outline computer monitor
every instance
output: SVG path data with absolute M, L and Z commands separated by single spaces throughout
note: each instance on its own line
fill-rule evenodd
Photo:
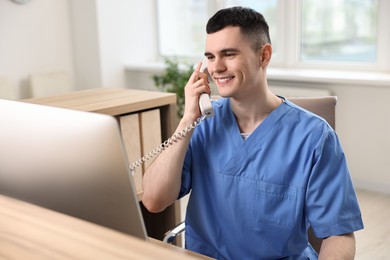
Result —
M 147 240 L 147 235 L 135 190 L 133 180 L 130 174 L 118 124 L 115 118 L 111 116 L 52 107 L 0 99 L 0 193 L 104 226 Z

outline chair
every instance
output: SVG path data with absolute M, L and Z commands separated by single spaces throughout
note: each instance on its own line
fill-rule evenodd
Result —
M 326 120 L 333 129 L 335 129 L 335 117 L 336 111 L 337 97 L 333 96 L 327 96 L 325 97 L 314 97 L 288 98 L 288 101 L 289 100 L 295 104 L 312 112 L 320 116 Z
M 287 98 L 292 102 L 297 105 L 318 115 L 325 119 L 334 130 L 335 128 L 335 110 L 337 102 L 337 97 L 333 96 L 325 96 L 323 97 L 301 97 Z M 164 237 L 163 242 L 173 244 L 175 241 L 177 236 L 185 231 L 185 223 L 183 222 L 167 232 Z M 310 226 L 308 232 L 308 237 L 309 241 L 315 250 L 319 253 L 322 242 L 322 239 L 315 237 L 315 236 Z

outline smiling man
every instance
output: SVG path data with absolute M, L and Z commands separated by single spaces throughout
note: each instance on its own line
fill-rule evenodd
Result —
M 277 96 L 268 89 L 266 71 L 272 56 L 272 48 L 266 21 L 260 13 L 248 8 L 234 7 L 218 11 L 208 22 L 205 55 L 208 60 L 208 72 L 217 86 L 221 98 L 213 102 L 214 116 L 205 120 L 193 131 L 160 154 L 146 172 L 143 179 L 143 203 L 152 212 L 162 211 L 176 200 L 191 192 L 186 217 L 186 248 L 219 259 L 339 259 L 353 259 L 355 251 L 355 241 L 353 232 L 363 228 L 360 211 L 341 145 L 335 132 L 323 119 L 293 104 L 285 98 Z M 200 117 L 198 100 L 201 93 L 210 93 L 207 75 L 199 71 L 202 64 L 198 65 L 185 87 L 185 111 L 177 129 L 178 133 Z M 310 225 L 316 235 L 324 239 L 319 257 L 308 242 L 307 232 Z

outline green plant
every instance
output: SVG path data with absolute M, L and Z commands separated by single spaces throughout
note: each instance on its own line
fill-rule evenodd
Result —
M 180 64 L 177 59 L 170 59 L 166 58 L 165 61 L 166 67 L 162 73 L 157 75 L 153 75 L 153 79 L 155 84 L 158 89 L 168 92 L 172 93 L 176 93 L 177 97 L 177 113 L 179 118 L 183 117 L 184 107 L 184 89 L 193 71 L 193 66 L 190 64 Z

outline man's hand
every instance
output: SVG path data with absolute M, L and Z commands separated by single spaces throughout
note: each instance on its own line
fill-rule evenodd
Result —
M 196 67 L 185 87 L 185 109 L 183 119 L 185 118 L 185 121 L 192 122 L 196 120 L 200 116 L 199 101 L 200 94 L 205 93 L 209 94 L 211 93 L 207 74 L 203 72 L 199 72 L 202 64 L 203 63 L 199 62 Z

